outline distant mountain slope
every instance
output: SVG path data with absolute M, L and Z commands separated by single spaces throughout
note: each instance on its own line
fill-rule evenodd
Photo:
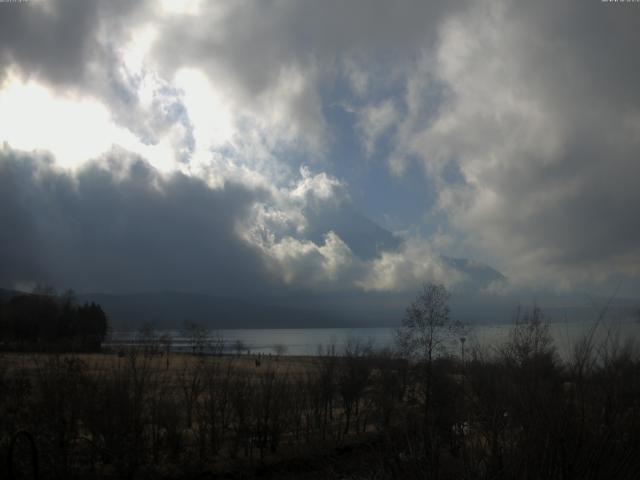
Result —
M 397 248 L 401 242 L 393 233 L 387 230 L 357 211 L 351 204 L 339 204 L 332 208 L 327 208 L 320 211 L 309 211 L 305 212 L 309 220 L 310 228 L 307 234 L 310 240 L 322 245 L 324 235 L 331 231 L 337 234 L 349 247 L 355 255 L 362 259 L 367 260 L 375 257 L 384 250 L 392 250 Z
M 308 237 L 317 244 L 322 244 L 324 236 L 330 231 L 336 233 L 349 247 L 356 256 L 364 260 L 369 260 L 374 258 L 384 251 L 394 251 L 402 244 L 403 240 L 356 210 L 351 203 L 346 202 L 338 204 L 331 208 L 326 208 L 320 211 L 311 210 L 305 212 L 309 220 L 310 227 L 307 233 Z M 495 269 L 487 265 L 471 259 L 442 256 L 442 261 L 448 266 L 466 275 L 467 279 L 463 284 L 466 289 L 483 288 L 494 282 L 507 281 L 506 277 Z
M 137 294 L 110 294 L 98 293 L 77 295 L 79 303 L 95 302 L 101 305 L 115 330 L 136 330 L 146 322 L 154 322 L 158 328 L 180 328 L 184 320 L 199 322 L 211 329 L 242 328 L 346 328 L 372 326 L 397 326 L 403 317 L 406 307 L 416 296 L 418 289 L 414 292 L 395 293 L 347 292 L 322 293 L 302 291 L 272 300 L 243 300 L 196 293 L 156 292 Z M 453 318 L 467 324 L 508 323 L 512 321 L 519 306 L 526 310 L 535 304 L 541 307 L 549 321 L 577 321 L 594 322 L 608 302 L 608 298 L 576 294 L 536 293 L 524 290 L 506 295 L 486 295 L 477 290 L 463 288 L 452 290 L 451 311 Z M 626 321 L 640 319 L 640 299 L 614 298 L 607 309 L 607 319 Z M 14 296 L 26 293 L 7 289 L 0 289 L 0 300 L 5 301 Z M 485 279 L 496 277 L 487 271 Z
M 24 294 L 25 293 L 20 291 L 14 290 L 4 289 L 0 288 L 0 300 L 2 301 L 6 301 L 15 296 L 18 295 Z
M 485 287 L 494 282 L 501 281 L 506 281 L 507 279 L 501 272 L 485 264 L 465 258 L 457 258 L 442 256 L 443 261 L 450 267 L 467 275 L 469 280 L 468 281 L 476 285 Z
M 78 301 L 85 302 L 94 301 L 102 306 L 109 317 L 113 327 L 117 329 L 136 329 L 146 322 L 154 322 L 158 327 L 177 328 L 186 320 L 198 322 L 210 328 L 296 328 L 319 327 L 350 327 L 353 323 L 346 314 L 325 310 L 309 309 L 267 304 L 254 301 L 219 297 L 202 294 L 171 292 L 154 292 L 152 293 L 118 295 L 97 293 L 80 295 Z

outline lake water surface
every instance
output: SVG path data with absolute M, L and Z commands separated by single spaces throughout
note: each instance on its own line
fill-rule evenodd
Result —
M 340 355 L 349 341 L 357 340 L 362 343 L 371 343 L 373 347 L 378 349 L 393 346 L 396 328 L 382 328 L 318 328 L 296 329 L 226 329 L 209 332 L 212 338 L 221 337 L 225 344 L 225 351 L 231 353 L 236 342 L 240 340 L 246 350 L 253 354 L 274 354 L 277 346 L 282 346 L 286 355 L 317 355 L 321 347 L 325 351 L 332 349 Z M 467 327 L 464 333 L 453 336 L 447 343 L 448 352 L 457 355 L 461 353 L 461 336 L 465 337 L 465 348 L 467 352 L 476 347 L 482 347 L 490 350 L 498 347 L 508 340 L 513 325 L 477 325 Z M 550 333 L 561 358 L 568 358 L 573 350 L 575 344 L 587 334 L 594 327 L 594 323 L 549 323 Z M 640 324 L 632 321 L 618 321 L 614 322 L 604 322 L 596 328 L 594 336 L 598 343 L 607 338 L 623 342 L 629 339 L 636 341 L 640 338 Z M 113 332 L 106 343 L 114 346 L 140 343 L 140 334 L 133 332 Z M 171 348 L 175 351 L 190 351 L 192 342 L 179 331 L 165 331 L 157 334 L 167 333 L 172 339 Z

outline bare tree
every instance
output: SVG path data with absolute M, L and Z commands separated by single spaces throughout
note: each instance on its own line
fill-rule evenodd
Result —
M 437 353 L 443 351 L 445 343 L 453 338 L 455 334 L 461 330 L 461 325 L 457 322 L 452 321 L 450 316 L 449 301 L 450 295 L 445 286 L 437 284 L 426 284 L 415 300 L 408 306 L 400 328 L 396 331 L 397 339 L 400 350 L 405 356 L 425 361 L 429 366 Z
M 366 343 L 362 343 L 359 339 L 352 337 L 347 341 L 338 376 L 338 385 L 343 404 L 345 419 L 344 435 L 348 434 L 351 424 L 352 418 L 355 419 L 355 430 L 357 433 L 362 400 L 364 399 L 366 389 L 369 383 L 373 368 L 373 363 L 371 359 L 373 349 L 372 342 Z M 364 420 L 363 431 L 366 427 L 366 415 Z
M 166 365 L 166 369 L 169 369 L 170 363 L 170 357 L 173 340 L 170 334 L 164 333 L 160 336 L 159 340 L 163 353 L 165 356 Z
M 204 326 L 196 322 L 186 320 L 183 322 L 182 333 L 188 340 L 193 354 L 203 354 L 209 345 L 209 334 Z
M 534 306 L 530 313 L 525 312 L 521 319 L 521 312 L 519 308 L 516 314 L 515 325 L 511 331 L 509 341 L 503 348 L 503 355 L 522 365 L 526 364 L 544 357 L 555 357 L 555 347 L 549 329 L 549 325 L 545 322 L 542 310 L 538 307 Z
M 282 356 L 286 354 L 288 350 L 288 347 L 283 344 L 280 343 L 273 345 L 272 349 L 276 356 L 276 360 L 278 360 L 280 356 Z
M 148 354 L 157 354 L 160 350 L 160 341 L 158 333 L 154 322 L 150 321 L 145 321 L 138 331 L 137 337 L 137 341 L 138 345 L 142 347 Z
M 226 345 L 226 341 L 222 333 L 218 331 L 212 337 L 210 343 L 210 349 L 212 354 L 217 356 L 221 356 L 224 352 L 225 347 Z
M 186 429 L 193 429 L 194 413 L 197 407 L 201 395 L 205 388 L 204 381 L 204 365 L 201 361 L 196 363 L 187 362 L 184 366 L 178 373 L 177 378 L 177 382 L 182 393 L 184 410 L 186 415 Z
M 443 351 L 447 341 L 453 338 L 460 328 L 459 324 L 451 320 L 449 302 L 450 294 L 444 285 L 427 283 L 414 301 L 408 306 L 401 326 L 397 331 L 397 341 L 401 352 L 405 357 L 417 359 L 420 365 L 418 383 L 423 387 L 425 448 L 435 444 L 433 422 L 433 388 L 434 378 L 433 365 L 436 354 Z M 435 448 L 428 448 L 432 457 L 430 463 L 434 467 L 437 462 Z
M 238 356 L 242 355 L 242 354 L 246 349 L 247 348 L 244 342 L 240 339 L 236 339 L 233 343 L 233 349 Z

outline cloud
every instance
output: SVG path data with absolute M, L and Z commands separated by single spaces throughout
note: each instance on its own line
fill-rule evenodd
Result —
M 348 246 L 332 231 L 325 236 L 324 243 L 319 245 L 311 241 L 298 239 L 291 236 L 287 236 L 270 244 L 264 243 L 260 245 L 271 269 L 275 274 L 282 278 L 287 285 L 297 288 L 307 288 L 325 290 L 335 290 L 338 285 L 352 287 L 345 278 L 349 276 L 352 265 L 356 260 Z
M 181 238 L 143 251 L 142 242 L 155 243 L 136 228 L 146 217 L 160 223 L 163 211 L 194 238 L 200 256 L 231 269 L 222 252 L 229 250 L 247 276 L 334 289 L 398 290 L 432 277 L 453 285 L 462 277 L 440 255 L 460 252 L 498 267 L 514 281 L 570 286 L 622 275 L 637 277 L 640 271 L 640 221 L 632 206 L 640 203 L 637 186 L 640 146 L 640 58 L 632 52 L 640 37 L 634 5 L 611 5 L 599 2 L 491 2 L 359 1 L 300 2 L 296 1 L 151 2 L 35 0 L 22 4 L 0 4 L 0 140 L 9 143 L 3 150 L 3 219 L 15 229 L 2 237 L 13 282 L 41 276 L 92 283 L 90 272 L 106 272 L 104 286 L 114 285 L 117 252 L 136 266 L 129 285 L 174 285 L 159 253 L 189 250 Z M 432 239 L 403 240 L 369 221 L 351 199 L 372 198 L 358 189 L 380 189 L 380 197 L 363 208 L 380 216 L 382 209 L 408 207 L 384 196 L 387 182 L 407 183 L 415 160 L 424 166 L 425 189 L 435 190 L 435 204 L 425 204 L 417 227 L 438 233 Z M 84 232 L 96 228 L 81 204 L 93 204 L 112 230 L 101 231 L 119 247 L 90 250 Z M 366 163 L 366 157 L 388 154 L 393 180 Z M 88 269 L 63 267 L 74 245 L 87 257 Z M 205 282 L 204 264 L 181 252 L 196 271 L 192 285 Z M 177 205 L 186 212 L 191 201 L 197 213 L 183 226 Z M 122 241 L 128 234 L 141 255 L 130 256 Z M 124 210 L 126 202 L 139 202 L 128 217 L 110 212 Z M 346 121 L 331 109 L 337 105 L 350 105 Z M 346 135 L 358 135 L 351 150 L 341 142 Z M 105 204 L 101 205 L 88 186 L 105 194 Z M 166 273 L 151 276 L 140 272 L 156 269 Z M 157 224 L 147 224 L 149 232 L 163 231 Z M 204 214 L 210 204 L 215 216 Z
M 16 152 L 5 145 L 0 152 L 1 217 L 0 254 L 0 285 L 14 285 L 45 281 L 59 287 L 71 286 L 84 291 L 124 292 L 158 290 L 188 290 L 235 296 L 255 295 L 268 296 L 282 287 L 328 291 L 402 291 L 428 279 L 453 283 L 460 277 L 424 244 L 409 240 L 396 251 L 384 250 L 378 257 L 359 257 L 331 227 L 332 223 L 320 224 L 312 212 L 325 210 L 323 204 L 347 205 L 350 200 L 340 190 L 340 183 L 323 173 L 313 175 L 307 168 L 301 171 L 300 180 L 278 198 L 266 189 L 248 190 L 245 186 L 229 183 L 220 188 L 211 188 L 204 181 L 178 173 L 162 174 L 141 158 L 117 149 L 73 171 L 61 169 L 48 154 Z M 321 240 L 308 237 L 311 232 L 322 232 Z M 342 230 L 343 225 L 337 220 L 334 224 Z
M 416 50 L 436 39 L 437 23 L 455 8 L 440 2 L 403 1 L 392 4 L 382 1 L 331 2 L 320 5 L 290 1 L 272 3 L 256 1 L 236 2 L 127 2 L 55 0 L 48 2 L 36 0 L 23 5 L 3 5 L 0 55 L 5 72 L 49 85 L 58 93 L 94 97 L 107 106 L 115 123 L 131 131 L 144 144 L 161 146 L 167 156 L 169 150 L 185 171 L 212 172 L 220 163 L 210 158 L 211 153 L 234 154 L 234 163 L 249 163 L 257 155 L 264 157 L 276 153 L 280 158 L 301 154 L 316 162 L 329 152 L 332 134 L 325 118 L 326 97 L 342 74 L 372 90 L 398 76 Z M 389 58 L 402 58 L 388 70 Z M 379 65 L 375 75 L 370 75 L 373 64 Z
M 386 100 L 380 104 L 366 107 L 358 113 L 357 127 L 361 133 L 362 141 L 367 156 L 373 155 L 376 149 L 376 146 L 381 136 L 385 134 L 398 120 L 399 116 L 391 100 Z
M 262 253 L 271 272 L 291 287 L 333 291 L 374 291 L 397 292 L 410 291 L 423 282 L 431 281 L 453 285 L 465 279 L 466 275 L 448 263 L 432 249 L 429 243 L 419 238 L 400 239 L 362 216 L 356 211 L 341 182 L 323 172 L 314 175 L 307 167 L 300 170 L 300 180 L 287 191 L 281 191 L 278 196 L 255 204 L 251 214 L 239 229 L 246 241 Z
M 268 291 L 271 280 L 264 269 L 262 259 L 236 236 L 235 223 L 260 195 L 236 184 L 220 189 L 211 189 L 203 181 L 178 174 L 163 176 L 141 159 L 116 151 L 84 166 L 74 174 L 57 168 L 49 156 L 25 154 L 4 147 L 0 152 L 1 215 L 0 252 L 2 266 L 0 284 L 11 285 L 17 282 L 45 281 L 60 287 L 70 286 L 86 291 L 118 291 L 179 290 L 202 291 L 226 295 L 248 294 L 259 289 Z
M 352 269 L 357 261 L 348 245 L 330 228 L 322 231 L 320 240 L 309 235 L 315 231 L 316 219 L 312 213 L 337 205 L 350 202 L 341 182 L 324 172 L 314 174 L 308 167 L 301 167 L 298 181 L 288 187 L 271 190 L 272 195 L 261 202 L 254 203 L 250 215 L 239 225 L 238 230 L 246 242 L 262 254 L 270 270 L 275 276 L 284 280 L 285 284 L 299 288 L 317 288 L 333 290 L 342 287 L 352 288 L 350 276 L 354 274 Z
M 337 179 L 323 172 L 313 175 L 308 167 L 304 166 L 300 168 L 301 179 L 297 185 L 292 189 L 291 194 L 292 198 L 302 199 L 306 202 L 321 201 L 326 201 L 334 198 L 339 195 L 341 196 L 345 195 L 344 190 L 344 184 Z M 340 194 L 336 193 L 340 190 Z
M 407 116 L 401 125 L 393 159 L 399 172 L 412 155 L 421 159 L 428 173 L 438 179 L 438 208 L 447 214 L 453 226 L 466 237 L 469 248 L 494 261 L 513 278 L 526 278 L 531 281 L 575 284 L 582 281 L 604 279 L 615 273 L 640 274 L 640 225 L 634 205 L 640 204 L 640 190 L 633 186 L 640 173 L 640 129 L 640 98 L 635 91 L 640 77 L 640 59 L 624 46 L 639 39 L 633 20 L 637 12 L 598 3 L 566 2 L 559 6 L 549 1 L 526 6 L 518 2 L 496 1 L 477 5 L 444 21 L 441 25 L 437 49 L 423 57 L 407 80 Z M 440 100 L 434 107 L 415 99 L 435 89 L 441 92 Z M 460 175 L 456 182 L 446 181 L 445 170 L 453 163 Z
M 0 20 L 0 54 L 2 69 L 0 73 L 6 74 L 7 67 L 17 65 L 26 74 L 41 75 L 54 84 L 74 84 L 83 80 L 88 64 L 100 54 L 100 47 L 96 39 L 95 31 L 99 21 L 99 4 L 95 2 L 70 1 L 58 0 L 52 2 L 36 1 L 25 4 L 3 5 Z M 125 8 L 127 2 L 118 2 Z M 105 7 L 107 2 L 102 2 Z
M 380 257 L 369 262 L 366 274 L 356 284 L 365 291 L 410 291 L 425 282 L 441 283 L 449 287 L 464 281 L 466 276 L 443 260 L 441 256 L 435 252 L 429 243 L 416 238 L 408 238 L 398 250 L 383 252 Z
M 93 149 L 107 143 L 106 151 L 114 139 L 127 149 L 136 142 L 153 150 L 154 159 L 163 156 L 154 164 L 174 168 L 173 163 L 186 161 L 195 149 L 192 127 L 185 109 L 180 91 L 147 66 L 146 56 L 154 39 L 153 12 L 148 2 L 53 0 L 36 0 L 24 3 L 7 3 L 0 5 L 0 82 L 4 80 L 4 89 L 37 89 L 40 93 L 38 99 L 30 94 L 28 101 L 21 101 L 21 111 L 3 109 L 4 120 L 17 115 L 42 123 L 43 119 L 33 117 L 36 110 L 48 120 L 52 112 L 51 103 L 67 104 L 65 120 L 47 128 L 60 130 L 75 119 L 86 122 L 86 116 L 70 110 L 73 103 L 97 105 L 97 109 L 107 110 L 106 114 L 99 112 L 102 122 L 88 122 L 85 129 L 101 133 L 101 140 L 86 139 Z M 81 161 L 72 155 L 58 155 L 58 160 L 69 164 Z M 123 128 L 129 136 L 125 141 L 113 132 Z M 21 127 L 22 132 L 30 130 L 35 143 L 40 132 Z M 26 148 L 19 142 L 11 141 L 17 148 Z M 95 155 L 85 155 L 83 161 Z M 5 133 L 3 140 L 11 140 Z M 70 143 L 63 138 L 59 143 Z M 35 148 L 50 147 L 45 144 Z
M 185 67 L 202 69 L 216 86 L 229 94 L 235 112 L 271 132 L 280 141 L 314 151 L 327 149 L 329 130 L 324 113 L 324 96 L 339 75 L 344 74 L 361 94 L 373 84 L 357 65 L 364 63 L 381 65 L 394 56 L 403 59 L 393 72 L 381 67 L 385 77 L 394 77 L 396 69 L 405 67 L 402 63 L 426 42 L 434 41 L 438 21 L 456 7 L 440 2 L 407 1 L 390 3 L 382 1 L 325 2 L 321 4 L 285 0 L 275 3 L 258 1 L 201 3 L 197 14 L 173 16 L 163 22 L 160 38 L 154 52 L 165 77 Z
M 155 167 L 166 171 L 176 170 L 179 160 L 176 155 L 175 145 L 170 138 L 154 144 L 145 143 L 128 129 L 122 127 L 113 121 L 111 113 L 106 104 L 91 97 L 81 96 L 67 98 L 35 82 L 23 83 L 14 77 L 0 93 L 0 140 L 8 143 L 15 148 L 25 150 L 39 149 L 51 152 L 59 165 L 72 168 L 77 167 L 111 149 L 113 144 L 152 159 Z

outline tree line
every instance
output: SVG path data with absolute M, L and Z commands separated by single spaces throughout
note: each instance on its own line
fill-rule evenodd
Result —
M 108 332 L 108 319 L 101 306 L 93 302 L 82 304 L 78 303 L 73 292 L 69 290 L 59 295 L 51 289 L 30 294 L 17 295 L 5 301 L 0 300 L 0 346 L 5 350 L 48 350 L 71 351 L 75 350 L 98 351 Z

